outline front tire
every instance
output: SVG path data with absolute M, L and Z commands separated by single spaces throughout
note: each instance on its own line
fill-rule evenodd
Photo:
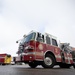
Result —
M 32 62 L 28 64 L 31 68 L 36 68 L 37 66 L 37 64 L 33 62 Z
M 49 54 L 47 54 L 43 62 L 42 66 L 45 68 L 53 68 L 55 64 L 56 61 L 55 60 L 54 56 Z

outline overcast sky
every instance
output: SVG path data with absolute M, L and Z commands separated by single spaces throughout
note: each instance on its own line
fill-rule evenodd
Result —
M 17 50 L 18 48 L 18 44 L 16 44 L 16 40 L 20 39 L 24 36 L 23 35 L 28 33 L 32 30 L 40 31 L 40 32 L 44 33 L 46 32 L 55 36 L 62 42 L 69 42 L 71 46 L 75 47 L 75 0 L 0 0 L 0 53 L 8 53 L 12 55 L 16 55 Z

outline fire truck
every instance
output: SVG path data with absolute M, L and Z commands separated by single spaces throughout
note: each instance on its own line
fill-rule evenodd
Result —
M 15 42 L 17 42 L 17 43 L 19 42 L 19 46 L 18 48 L 17 55 L 18 53 L 17 62 L 23 62 L 28 64 L 31 68 L 35 68 L 39 65 L 41 65 L 45 68 L 52 68 L 56 65 L 58 65 L 62 68 L 70 68 L 70 66 L 73 66 L 75 69 L 75 51 L 71 49 L 73 48 L 70 46 L 69 47 L 69 43 L 60 43 L 55 36 L 51 35 L 47 33 L 43 34 L 39 32 L 33 31 L 31 31 L 28 35 L 24 35 L 23 37 L 20 41 L 20 43 L 19 40 Z
M 11 55 L 4 53 L 5 54 L 0 54 L 0 65 L 6 65 L 11 63 Z

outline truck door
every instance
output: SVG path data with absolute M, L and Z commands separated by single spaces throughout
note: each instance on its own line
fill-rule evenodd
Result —
M 36 54 L 35 58 L 37 59 L 41 59 L 41 61 L 44 57 L 43 56 L 44 53 L 43 52 L 45 47 L 44 40 L 44 35 L 40 34 L 42 33 L 37 33 L 36 42 Z
M 52 39 L 52 43 L 54 50 L 54 52 L 56 56 L 56 61 L 60 62 L 61 60 L 61 53 L 60 55 L 61 51 L 60 48 L 58 46 L 57 40 L 53 38 Z

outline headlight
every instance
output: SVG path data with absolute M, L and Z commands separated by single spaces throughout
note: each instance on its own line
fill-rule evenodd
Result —
M 20 49 L 23 49 L 23 46 L 20 46 Z

